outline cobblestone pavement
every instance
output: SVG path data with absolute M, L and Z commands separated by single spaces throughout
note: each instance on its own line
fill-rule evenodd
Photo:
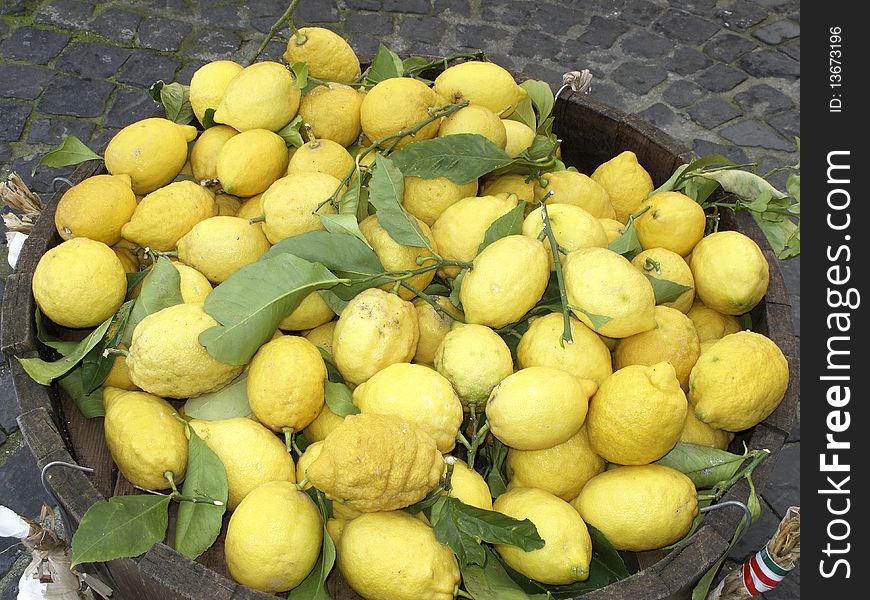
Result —
M 594 96 L 653 123 L 700 154 L 721 153 L 739 162 L 756 162 L 760 173 L 798 161 L 793 138 L 800 133 L 800 17 L 798 0 L 510 0 L 303 0 L 297 12 L 297 23 L 317 23 L 346 35 L 359 54 L 372 54 L 381 41 L 397 52 L 442 55 L 461 49 L 484 48 L 493 60 L 512 70 L 557 86 L 564 71 L 587 67 L 595 73 Z M 48 193 L 52 179 L 72 170 L 45 168 L 30 176 L 41 155 L 71 133 L 99 152 L 117 129 L 153 113 L 156 108 L 144 90 L 156 80 L 188 82 L 193 72 L 208 60 L 251 56 L 288 1 L 284 0 L 108 0 L 2 0 L 0 12 L 0 176 L 14 169 L 39 193 Z M 0 371 L 0 501 L 34 517 L 43 499 L 32 459 L 17 430 L 15 402 L 5 365 Z M 764 492 L 763 516 L 732 554 L 733 560 L 742 560 L 768 538 L 788 506 L 799 504 L 799 422 Z M 15 597 L 15 582 L 25 559 L 9 540 L 0 539 L 0 600 Z M 799 258 L 781 265 L 793 302 L 796 333 L 800 334 Z M 799 598 L 799 570 L 766 597 L 772 600 Z M 282 33 L 266 49 L 264 57 L 279 58 L 286 38 Z

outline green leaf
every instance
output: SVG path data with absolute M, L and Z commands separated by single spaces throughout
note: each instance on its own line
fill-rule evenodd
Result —
M 185 125 L 190 123 L 194 118 L 194 113 L 190 102 L 189 91 L 189 87 L 176 82 L 163 85 L 160 90 L 160 102 L 163 106 L 167 119 L 179 124 Z
M 705 171 L 698 176 L 716 181 L 727 192 L 732 193 L 745 200 L 751 200 L 763 192 L 769 193 L 772 198 L 783 198 L 787 196 L 775 188 L 767 181 L 755 173 L 737 169 L 727 169 L 714 171 Z
M 186 496 L 205 496 L 224 502 L 220 507 L 206 502 L 194 502 L 183 501 L 179 503 L 175 532 L 174 546 L 177 551 L 194 560 L 213 545 L 220 533 L 228 495 L 227 475 L 223 464 L 219 458 L 196 433 L 189 425 L 187 430 L 190 437 L 188 447 L 188 459 L 182 494 Z
M 695 176 L 684 179 L 679 185 L 677 189 L 700 204 L 702 204 L 715 192 L 720 188 L 719 183 L 714 180 L 699 176 Z
M 534 131 L 537 129 L 537 121 L 530 97 L 527 96 L 518 103 L 517 107 L 511 115 L 507 119 L 519 122 L 524 124 Z
M 451 291 L 448 298 L 453 305 L 458 308 L 461 308 L 460 294 L 462 281 L 469 269 L 467 267 L 462 269 L 454 279 L 451 285 L 452 285 Z
M 127 288 L 126 297 L 128 297 L 135 287 L 141 283 L 151 270 L 149 269 L 139 271 L 126 273 L 127 283 Z
M 344 300 L 338 296 L 331 290 L 320 290 L 318 292 L 324 301 L 335 314 L 340 316 L 349 301 Z
M 524 213 L 527 203 L 521 200 L 515 207 L 494 221 L 488 228 L 485 233 L 484 240 L 480 245 L 477 252 L 478 254 L 489 245 L 493 242 L 504 237 L 512 235 L 518 235 L 522 233 L 522 225 L 525 217 Z
M 168 506 L 171 500 L 170 496 L 150 495 L 134 495 L 130 496 L 116 496 L 104 501 L 98 501 L 87 510 L 71 540 L 72 558 L 71 567 L 84 563 L 104 562 L 120 558 L 138 556 L 150 549 L 152 545 L 164 539 L 168 523 Z
M 184 406 L 185 415 L 194 418 L 204 420 L 220 420 L 238 417 L 246 417 L 251 414 L 247 393 L 247 371 L 219 390 L 187 400 Z
M 183 303 L 183 299 L 180 291 L 180 276 L 178 271 L 168 258 L 161 256 L 155 262 L 143 280 L 141 291 L 135 302 L 122 338 L 122 343 L 129 346 L 136 326 L 147 316 L 168 307 Z
M 31 175 L 34 175 L 41 166 L 55 167 L 53 168 L 75 165 L 92 160 L 103 160 L 101 156 L 95 153 L 91 150 L 82 142 L 74 136 L 67 136 L 62 143 L 45 154 L 33 170 Z
M 548 136 L 537 134 L 533 140 L 532 144 L 525 152 L 535 161 L 542 160 L 549 157 L 554 157 L 558 144 L 558 140 L 553 136 Z
M 652 276 L 645 272 L 644 274 L 651 284 L 655 295 L 655 300 L 657 305 L 673 301 L 680 297 L 683 293 L 692 289 L 691 287 L 685 286 L 669 280 L 662 279 Z
M 674 172 L 667 181 L 666 181 L 660 186 L 648 194 L 647 198 L 661 192 L 671 191 L 675 189 L 676 184 L 683 174 L 688 169 L 688 165 L 680 165 Z
M 328 232 L 351 235 L 368 245 L 370 245 L 360 230 L 358 222 L 355 214 L 324 214 L 319 216 L 321 222 Z
M 787 179 L 786 188 L 790 196 L 794 198 L 799 204 L 800 200 L 800 175 L 796 173 L 790 173 Z
M 325 402 L 331 411 L 337 415 L 342 417 L 354 414 L 359 414 L 361 410 L 353 403 L 352 396 L 352 391 L 343 383 L 328 381 L 325 384 Z
M 404 67 L 403 62 L 399 56 L 382 44 L 380 44 L 366 76 L 366 80 L 370 83 L 375 84 L 387 79 L 397 77 L 401 77 L 404 73 Z
M 576 313 L 581 313 L 585 315 L 590 319 L 593 329 L 597 331 L 608 322 L 613 319 L 612 317 L 594 314 L 580 307 L 570 306 L 571 310 Z
M 105 410 L 103 402 L 103 395 L 102 388 L 99 387 L 91 393 L 86 393 L 82 381 L 82 367 L 76 367 L 57 380 L 58 385 L 64 390 L 75 403 L 79 411 L 84 417 L 88 419 L 105 415 Z
M 485 558 L 484 565 L 468 564 L 461 567 L 462 580 L 465 590 L 476 600 L 547 600 L 548 596 L 544 594 L 530 594 L 523 590 L 510 576 L 490 548 L 484 547 Z
M 367 199 L 368 195 L 362 193 L 368 189 L 363 184 L 368 182 L 368 176 L 359 169 L 355 167 L 355 172 L 349 181 L 347 191 L 343 194 L 339 200 L 338 213 L 353 215 L 359 219 L 360 205 L 363 198 Z M 365 182 L 362 180 L 365 176 Z
M 391 159 L 404 175 L 429 179 L 441 176 L 446 177 L 455 183 L 465 184 L 495 170 L 512 164 L 517 160 L 509 156 L 500 148 L 482 135 L 464 133 L 450 135 L 411 143 L 391 155 Z
M 292 146 L 298 148 L 304 145 L 305 142 L 301 135 L 300 130 L 303 124 L 301 115 L 297 115 L 292 121 L 276 132 L 285 142 L 288 146 Z
M 203 309 L 220 324 L 201 332 L 199 340 L 213 358 L 226 364 L 244 365 L 248 363 L 259 347 L 273 336 L 281 320 L 293 311 L 306 296 L 316 290 L 331 287 L 340 281 L 322 265 L 286 253 L 270 257 L 245 266 L 233 273 L 206 297 Z
M 294 85 L 300 90 L 305 89 L 308 85 L 308 78 L 309 70 L 306 62 L 295 62 L 289 65 L 294 75 Z
M 403 60 L 403 72 L 406 74 L 415 74 L 430 64 L 430 60 L 424 57 L 418 56 L 411 56 Z
M 322 347 L 318 346 L 318 349 L 323 359 L 327 369 L 328 381 L 338 383 L 344 383 L 344 380 L 335 363 L 334 359 L 328 351 Z
M 671 451 L 654 463 L 671 467 L 687 475 L 695 484 L 697 489 L 711 488 L 720 482 L 729 480 L 736 474 L 747 457 L 738 455 L 721 450 L 704 446 L 679 442 Z
M 154 102 L 159 104 L 161 101 L 160 93 L 165 83 L 164 81 L 158 80 L 149 87 L 148 93 Z
M 323 529 L 323 541 L 321 551 L 318 560 L 312 570 L 300 584 L 289 593 L 288 600 L 332 600 L 327 588 L 326 581 L 334 565 L 336 557 L 335 545 L 324 524 Z
M 16 358 L 30 377 L 40 385 L 50 385 L 52 381 L 67 373 L 81 361 L 84 356 L 102 340 L 114 317 L 114 316 L 107 319 L 82 340 L 66 355 L 54 362 L 48 362 L 38 358 Z
M 520 85 L 527 93 L 538 115 L 537 123 L 542 123 L 550 116 L 555 103 L 554 95 L 550 87 L 546 82 L 538 80 L 527 80 L 520 84 Z
M 484 475 L 490 490 L 492 496 L 497 497 L 506 491 L 508 482 L 504 472 L 504 466 L 508 452 L 508 447 L 492 435 L 489 441 L 485 443 L 484 450 L 488 460 L 488 465 Z
M 48 333 L 41 310 L 36 306 L 35 313 L 35 322 L 38 340 L 44 345 L 52 348 L 58 352 L 61 356 L 65 356 L 71 353 L 77 346 L 79 342 L 62 340 Z
M 775 221 L 764 218 L 768 213 L 753 213 L 752 214 L 771 246 L 778 259 L 788 259 L 800 254 L 800 226 L 783 215 L 777 215 Z
M 618 254 L 622 255 L 629 260 L 642 251 L 642 247 L 637 236 L 633 223 L 633 219 L 629 219 L 622 234 L 611 242 L 609 243 L 608 248 Z
M 202 123 L 201 123 L 204 129 L 207 129 L 218 124 L 214 120 L 214 115 L 217 109 L 211 108 L 207 108 L 204 112 Z
M 106 337 L 83 358 L 81 368 L 82 383 L 85 394 L 91 394 L 103 384 L 112 368 L 117 357 L 116 355 L 104 355 L 105 350 L 109 348 L 118 348 L 135 302 L 131 300 L 122 305 L 115 317 L 116 328 L 112 336 Z
M 404 191 L 404 176 L 395 166 L 391 160 L 379 153 L 376 157 L 371 179 L 369 201 L 375 208 L 378 222 L 388 233 L 393 240 L 399 244 L 416 247 L 426 248 L 434 253 L 429 240 L 422 230 L 416 218 L 408 213 L 401 205 Z

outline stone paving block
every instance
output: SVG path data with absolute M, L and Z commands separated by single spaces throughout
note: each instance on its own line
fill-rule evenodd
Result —
M 7 143 L 0 143 L 0 171 L 5 172 L 5 165 L 11 160 L 12 152 L 11 146 Z M 0 233 L 5 234 L 5 228 Z
M 788 444 L 782 449 L 777 458 L 775 467 L 771 472 L 762 493 L 780 520 L 785 514 L 789 506 L 800 506 L 800 447 L 796 444 Z
M 638 116 L 666 132 L 672 129 L 677 120 L 677 116 L 672 109 L 663 103 L 659 102 L 640 112 Z
M 382 7 L 384 11 L 420 14 L 426 14 L 430 11 L 431 5 L 430 0 L 383 0 Z
M 421 42 L 425 44 L 436 45 L 443 39 L 445 33 L 443 22 L 435 17 L 425 16 L 408 16 L 403 19 L 399 28 L 399 35 L 403 38 L 414 40 L 414 42 Z M 392 29 L 392 23 L 389 23 L 390 33 Z
M 0 88 L 0 97 L 27 100 L 36 99 L 42 91 L 46 82 L 54 75 L 51 70 L 28 65 L 14 64 L 0 64 L 0 80 L 3 84 Z
M 70 40 L 70 36 L 59 32 L 44 30 L 33 27 L 20 27 L 11 33 L 0 46 L 0 57 L 12 60 L 23 61 L 33 64 L 44 65 L 59 54 Z
M 249 8 L 245 5 L 218 5 L 210 4 L 201 8 L 201 21 L 212 25 L 239 31 L 248 30 L 250 26 Z
M 140 22 L 142 19 L 141 15 L 131 11 L 112 7 L 110 7 L 93 18 L 87 28 L 100 36 L 125 44 L 130 43 L 134 38 Z
M 534 58 L 551 58 L 558 55 L 563 45 L 558 38 L 541 32 L 534 35 L 520 35 L 515 38 L 512 48 L 512 53 L 519 57 Z M 486 48 L 486 44 L 481 47 Z
M 454 32 L 456 39 L 460 46 L 457 50 L 464 49 L 479 49 L 487 47 L 490 40 L 497 40 L 501 38 L 505 35 L 504 31 L 498 28 L 488 25 L 460 24 L 455 27 Z
M 14 441 L 10 439 L 0 450 L 0 496 L 3 500 L 3 504 L 20 515 L 32 519 L 39 516 L 43 504 L 53 505 L 53 500 L 47 495 L 42 487 L 39 476 L 39 472 L 32 454 L 19 433 Z
M 11 166 L 11 170 L 16 171 L 32 191 L 38 194 L 44 194 L 47 198 L 51 196 L 53 192 L 53 180 L 57 177 L 69 177 L 75 169 L 75 166 L 55 168 L 45 167 L 40 167 L 35 175 L 31 175 L 32 171 L 38 164 L 44 153 L 35 151 L 32 155 L 16 159 Z
M 662 67 L 655 65 L 647 65 L 631 61 L 621 64 L 611 75 L 612 79 L 623 86 L 630 91 L 639 95 L 645 94 L 659 84 L 667 79 L 667 73 Z
M 734 100 L 745 112 L 749 112 L 760 115 L 767 115 L 779 112 L 789 108 L 793 108 L 794 104 L 788 96 L 775 88 L 767 84 L 759 84 L 735 95 Z
M 619 44 L 623 51 L 629 55 L 643 59 L 657 58 L 658 59 L 670 53 L 673 49 L 674 45 L 672 41 L 663 36 L 644 29 L 639 29 L 626 34 L 622 39 Z
M 298 5 L 294 18 L 301 23 L 334 23 L 339 21 L 339 14 L 337 0 L 318 0 L 315 2 L 303 2 Z M 284 8 L 286 9 L 286 2 L 284 2 Z M 277 14 L 283 14 L 283 10 Z
M 720 10 L 716 11 L 716 15 L 721 22 L 726 28 L 738 31 L 744 31 L 753 26 L 764 21 L 767 16 L 767 11 L 756 3 L 746 0 L 736 0 Z
M 563 35 L 570 29 L 575 26 L 585 23 L 588 19 L 585 11 L 580 7 L 574 7 L 566 5 L 556 4 L 548 4 L 538 3 L 531 15 L 530 21 L 530 25 L 548 33 L 558 35 Z
M 140 120 L 147 118 L 161 115 L 161 109 L 153 100 L 146 90 L 139 91 L 119 90 L 115 95 L 103 120 L 104 126 L 121 128 Z
M 800 136 L 800 113 L 797 111 L 790 111 L 770 118 L 766 121 L 784 137 L 788 139 L 793 139 Z
M 392 16 L 378 13 L 349 13 L 345 20 L 345 31 L 349 33 L 355 32 L 366 33 L 374 35 L 390 35 L 393 31 L 393 24 L 394 20 Z M 443 24 L 436 19 L 433 20 L 439 24 L 443 35 Z M 403 20 L 408 21 L 409 17 Z
M 693 151 L 699 156 L 712 155 L 721 155 L 738 164 L 743 164 L 749 162 L 748 156 L 742 149 L 735 146 L 716 143 L 701 139 L 694 139 L 692 146 Z
M 467 16 L 471 14 L 470 4 L 469 0 L 434 0 L 434 14 L 440 14 L 445 11 L 449 11 L 454 14 L 458 15 Z M 348 6 L 350 3 L 348 0 Z
M 36 15 L 34 21 L 39 24 L 43 24 L 54 25 L 74 29 L 80 29 L 86 27 L 94 11 L 94 4 L 80 0 L 55 0 L 43 6 Z
M 667 0 L 668 4 L 683 10 L 704 13 L 716 6 L 716 0 Z
M 797 78 L 800 74 L 800 63 L 787 55 L 776 50 L 766 49 L 761 49 L 746 55 L 738 61 L 739 66 L 750 75 L 760 78 L 770 77 Z
M 712 129 L 735 118 L 741 114 L 739 110 L 729 103 L 718 97 L 713 97 L 698 103 L 688 109 L 689 114 L 693 120 L 705 128 Z
M 702 73 L 695 79 L 697 83 L 706 89 L 712 92 L 724 92 L 732 89 L 747 79 L 747 75 L 741 71 L 732 67 L 719 63 L 714 65 Z
M 601 50 L 611 48 L 620 36 L 629 30 L 629 26 L 614 19 L 605 19 L 596 15 L 590 19 L 590 23 L 586 28 L 584 33 L 580 36 L 580 40 L 590 45 L 595 49 Z
M 350 34 L 347 39 L 358 55 L 363 55 L 374 56 L 381 41 L 376 37 L 366 34 Z
M 63 115 L 86 118 L 100 116 L 103 112 L 107 100 L 114 86 L 110 83 L 102 80 L 80 78 L 66 75 L 58 74 L 47 85 L 37 105 L 38 112 L 59 115 Z
M 103 154 L 108 143 L 111 139 L 120 130 L 111 128 L 98 128 L 87 145 L 93 150 L 99 154 Z
M 793 146 L 764 123 L 751 119 L 746 119 L 727 126 L 720 131 L 720 135 L 738 146 L 747 147 L 757 147 L 776 150 L 793 150 Z
M 58 117 L 33 117 L 29 129 L 27 139 L 27 144 L 39 144 L 58 145 L 68 136 L 74 136 L 83 142 L 90 137 L 95 127 L 93 122 L 77 119 Z
M 238 59 L 237 52 L 241 46 L 242 40 L 236 32 L 223 29 L 200 29 L 189 36 L 184 49 L 185 56 L 211 61 L 222 59 Z
M 13 142 L 19 140 L 31 111 L 31 107 L 27 104 L 16 102 L 3 102 L 0 106 L 2 109 L 3 117 L 0 121 L 0 141 L 5 142 Z
M 132 54 L 131 50 L 107 44 L 90 42 L 76 42 L 67 47 L 55 64 L 57 70 L 79 76 L 100 79 L 107 79 L 116 73 L 120 67 Z
M 190 60 L 176 73 L 176 81 L 184 85 L 189 85 L 192 77 L 195 72 L 207 62 L 203 60 Z M 258 42 L 257 46 L 259 46 Z
M 664 100 L 676 108 L 684 108 L 696 102 L 706 96 L 707 92 L 702 88 L 690 80 L 680 79 L 669 84 L 663 95 Z
M 522 0 L 515 2 L 494 4 L 488 3 L 481 5 L 481 17 L 486 22 L 494 22 L 509 26 L 520 26 L 525 24 L 532 14 L 537 8 L 535 3 L 528 0 Z
M 720 33 L 715 36 L 706 44 L 703 47 L 704 52 L 712 58 L 726 63 L 730 63 L 746 53 L 758 47 L 757 43 L 740 35 L 729 33 Z
M 800 61 L 800 39 L 798 38 L 790 41 L 786 43 L 779 46 L 779 50 L 798 62 Z
M 6 0 L 2 3 L 0 3 L 0 15 L 24 15 L 30 8 L 32 1 L 24 0 Z
M 355 10 L 371 10 L 375 11 L 380 10 L 382 4 L 381 0 L 345 0 L 345 4 L 348 9 Z
M 181 61 L 175 57 L 167 56 L 148 50 L 141 50 L 136 52 L 126 61 L 117 77 L 118 82 L 147 88 L 160 79 L 168 83 L 174 81 L 175 73 L 181 65 Z
M 693 43 L 702 43 L 708 39 L 720 29 L 716 24 L 694 15 L 678 10 L 668 10 L 654 23 L 654 29 L 674 40 Z
M 667 70 L 672 71 L 681 75 L 691 75 L 711 65 L 712 61 L 699 51 L 691 47 L 681 46 L 674 50 L 673 55 L 665 61 L 664 65 Z
M 9 25 L 5 22 L 0 21 L 0 40 L 4 39 L 6 35 L 11 29 L 10 25 Z
M 800 27 L 796 23 L 786 20 L 781 20 L 764 27 L 759 28 L 753 31 L 752 35 L 767 44 L 774 45 L 780 44 L 784 41 L 798 37 L 800 34 Z
M 593 80 L 592 88 L 590 93 L 597 99 L 613 107 L 621 109 L 625 109 L 627 105 L 625 89 L 621 87 L 605 81 L 601 81 Z
M 664 7 L 646 0 L 628 0 L 620 12 L 619 19 L 629 22 L 640 27 L 646 27 L 664 12 Z
M 170 19 L 159 16 L 148 16 L 140 23 L 137 35 L 139 45 L 143 47 L 161 51 L 173 52 L 179 49 L 183 40 L 192 29 L 190 25 L 174 19 Z

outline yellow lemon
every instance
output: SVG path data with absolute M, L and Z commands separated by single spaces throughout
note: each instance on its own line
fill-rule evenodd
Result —
M 547 211 L 553 234 L 558 246 L 568 252 L 581 248 L 592 247 L 606 248 L 608 243 L 606 234 L 600 222 L 586 210 L 574 204 L 547 204 Z M 543 229 L 542 208 L 538 207 L 530 212 L 526 217 L 522 226 L 522 235 L 538 241 Z M 555 268 L 550 241 L 546 237 L 540 241 L 548 255 L 551 270 Z M 564 261 L 566 254 L 560 251 L 560 261 Z
M 130 221 L 122 227 L 122 234 L 124 238 L 141 246 L 163 252 L 174 250 L 179 239 L 189 232 L 198 222 L 216 215 L 214 195 L 208 189 L 190 181 L 178 181 L 170 184 L 146 195 L 139 203 Z
M 301 94 L 291 71 L 279 63 L 265 60 L 246 67 L 229 81 L 214 115 L 215 122 L 225 124 L 241 132 L 257 129 L 262 129 L 274 132 L 279 130 L 289 123 L 297 114 L 301 98 Z
M 290 159 L 287 169 L 287 174 L 316 172 L 329 174 L 339 180 L 343 179 L 354 167 L 354 159 L 342 145 L 329 139 L 317 139 L 298 148 Z
M 688 313 L 693 303 L 695 295 L 694 280 L 690 267 L 680 255 L 664 248 L 652 248 L 641 252 L 632 259 L 631 263 L 649 278 L 667 281 L 689 288 L 674 299 L 660 303 L 660 305 L 676 309 L 683 313 Z
M 438 177 L 431 179 L 424 179 L 417 177 L 405 177 L 402 204 L 405 210 L 431 227 L 442 213 L 448 208 L 463 198 L 473 197 L 477 194 L 478 186 L 477 179 L 465 184 L 457 184 L 444 177 Z
M 241 206 L 241 202 L 238 197 L 223 193 L 220 193 L 215 196 L 215 202 L 217 209 L 217 216 L 226 216 L 235 217 Z
M 507 117 L 515 110 L 520 98 L 520 89 L 508 71 L 493 62 L 469 61 L 446 68 L 435 80 L 434 90 L 448 102 L 455 103 L 466 99 L 473 105 L 478 105 L 486 108 L 502 117 Z
M 205 130 L 196 141 L 191 149 L 190 160 L 193 176 L 199 181 L 206 179 L 218 179 L 217 165 L 220 152 L 226 142 L 239 133 L 231 127 L 224 125 L 216 125 Z
M 114 357 L 111 370 L 102 384 L 104 389 L 113 388 L 129 391 L 141 391 L 132 382 L 129 377 L 129 371 L 126 361 L 126 357 L 122 355 L 118 355 Z M 128 349 L 123 344 L 118 347 L 124 350 Z
M 394 77 L 379 82 L 364 96 L 360 110 L 360 119 L 363 132 L 369 139 L 375 141 L 406 130 L 430 117 L 429 110 L 442 104 L 434 91 L 421 81 L 406 77 Z M 436 136 L 440 127 L 437 119 L 422 128 L 413 135 L 406 135 L 400 138 L 395 148 L 400 148 L 415 140 L 427 140 Z
M 329 139 L 345 147 L 354 143 L 359 137 L 361 132 L 360 115 L 360 108 L 363 98 L 354 88 L 338 83 L 329 83 L 314 87 L 302 97 L 299 112 L 305 125 L 309 126 L 312 135 L 318 139 Z
M 173 262 L 173 264 L 179 273 L 180 279 L 180 290 L 184 303 L 193 303 L 202 305 L 206 297 L 213 289 L 210 282 L 204 275 L 194 268 L 182 263 Z
M 706 224 L 706 217 L 699 203 L 679 192 L 660 192 L 649 197 L 641 206 L 639 210 L 648 209 L 633 222 L 638 239 L 644 249 L 655 248 L 664 248 L 672 251 L 683 257 L 687 256 L 704 235 Z
M 508 119 L 502 120 L 506 133 L 506 137 L 505 152 L 510 156 L 517 156 L 529 148 L 534 140 L 536 133 L 529 127 L 521 122 Z
M 463 319 L 462 313 L 452 305 L 447 297 L 441 296 L 431 296 L 441 309 L 437 310 L 423 298 L 417 298 L 412 302 L 417 313 L 419 334 L 418 342 L 413 361 L 422 365 L 434 366 L 436 352 L 442 341 L 450 330 L 453 323 L 458 319 Z
M 654 188 L 652 180 L 647 171 L 638 162 L 637 157 L 633 151 L 625 151 L 600 165 L 593 173 L 591 178 L 606 190 L 616 214 L 615 219 L 622 222 L 626 222 L 629 215 L 638 212 L 647 198 Z
M 469 468 L 465 462 L 456 459 L 454 463 L 450 481 L 451 485 L 449 496 L 459 499 L 465 504 L 485 510 L 492 510 L 492 497 L 487 483 L 479 473 Z
M 334 332 L 337 321 L 334 320 L 319 326 L 317 326 L 303 335 L 316 346 L 325 350 L 332 356 L 332 347 Z
M 524 175 L 514 174 L 508 174 L 488 179 L 484 182 L 481 188 L 481 195 L 487 195 L 492 196 L 505 193 L 516 195 L 519 201 L 532 202 L 535 200 L 535 189 L 536 183 L 534 179 Z
M 55 226 L 61 238 L 67 240 L 77 237 L 87 238 L 111 246 L 121 241 L 121 228 L 131 219 L 136 207 L 136 199 L 131 187 L 131 177 L 123 175 L 96 175 L 87 178 L 67 190 L 58 202 L 55 214 Z
M 371 215 L 359 223 L 359 229 L 374 250 L 384 268 L 388 271 L 397 271 L 412 270 L 433 265 L 433 260 L 418 263 L 417 259 L 421 257 L 432 256 L 433 252 L 437 252 L 437 247 L 430 229 L 426 224 L 418 220 L 417 225 L 420 231 L 427 239 L 431 248 L 403 245 L 396 242 L 380 224 L 376 215 Z M 426 288 L 435 276 L 435 269 L 415 275 L 404 280 L 408 284 L 419 291 Z M 403 287 L 398 292 L 400 297 L 409 300 L 416 296 L 415 292 Z M 388 282 L 380 288 L 388 291 L 394 286 L 394 282 Z
M 343 423 L 344 418 L 334 413 L 329 409 L 328 405 L 324 404 L 323 408 L 318 416 L 304 429 L 304 433 L 307 439 L 312 442 L 318 442 L 324 440 L 326 436 Z
M 178 241 L 178 257 L 181 261 L 203 273 L 212 283 L 221 283 L 240 268 L 257 261 L 271 246 L 260 228 L 251 224 L 247 220 L 230 216 L 214 216 L 198 223 Z
M 720 339 L 726 335 L 738 332 L 743 329 L 738 319 L 731 315 L 725 315 L 714 310 L 706 306 L 700 301 L 696 299 L 689 311 L 687 312 L 687 316 L 693 321 L 701 343 Z
M 330 321 L 336 315 L 318 292 L 312 292 L 306 296 L 294 310 L 279 323 L 279 329 L 287 331 L 298 331 L 316 328 Z
M 492 111 L 482 106 L 476 105 L 469 105 L 459 110 L 442 120 L 438 132 L 439 137 L 456 134 L 475 134 L 483 136 L 501 149 L 505 148 L 507 141 L 506 128 L 502 120 Z
M 196 117 L 202 123 L 204 119 L 206 110 L 210 109 L 217 110 L 224 95 L 226 89 L 230 81 L 243 70 L 242 66 L 231 60 L 219 60 L 207 63 L 195 71 L 190 82 L 189 94 L 191 106 Z
M 697 296 L 707 306 L 725 315 L 739 315 L 748 312 L 759 303 L 767 290 L 769 279 L 769 269 L 767 260 L 758 245 L 749 237 L 736 231 L 719 231 L 705 237 L 696 245 L 691 257 L 690 266 L 695 279 Z
M 219 152 L 217 162 L 217 176 L 225 192 L 240 197 L 250 197 L 261 193 L 286 172 L 289 156 L 285 142 L 280 136 L 266 129 L 259 128 L 247 130 L 227 140 Z
M 535 201 L 542 201 L 546 196 L 548 204 L 572 204 L 584 209 L 596 218 L 615 218 L 615 212 L 609 195 L 606 189 L 597 182 L 584 174 L 575 171 L 565 170 L 544 174 L 535 187 Z
M 611 243 L 621 236 L 625 231 L 625 224 L 622 223 L 611 218 L 599 218 L 599 221 L 602 225 L 608 238 L 608 244 Z
M 694 407 L 690 405 L 686 418 L 683 430 L 680 437 L 680 442 L 712 447 L 722 450 L 726 450 L 730 442 L 734 437 L 733 433 L 714 428 L 700 420 L 696 417 Z
M 290 64 L 298 62 L 306 62 L 309 75 L 320 80 L 348 83 L 360 75 L 360 63 L 351 46 L 339 35 L 327 29 L 319 27 L 303 27 L 294 35 L 290 37 L 283 58 Z
M 573 342 L 569 344 L 562 341 L 564 330 L 564 319 L 562 313 L 553 313 L 531 319 L 528 330 L 523 334 L 517 347 L 517 363 L 520 368 L 535 366 L 550 367 L 560 369 L 580 378 L 591 380 L 599 384 L 612 373 L 611 358 L 610 351 L 598 335 L 578 320 L 571 318 L 570 327 Z
M 264 231 L 270 243 L 275 244 L 283 239 L 309 231 L 325 229 L 318 216 L 324 214 L 336 214 L 336 208 L 327 200 L 336 193 L 336 203 L 340 200 L 342 193 L 338 189 L 341 183 L 334 177 L 324 173 L 298 173 L 282 177 L 275 181 L 264 193 L 262 201 L 263 212 L 265 216 Z

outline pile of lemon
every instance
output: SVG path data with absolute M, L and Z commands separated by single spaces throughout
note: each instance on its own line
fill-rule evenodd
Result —
M 149 267 L 156 253 L 172 254 L 183 301 L 142 318 L 104 383 L 106 441 L 120 470 L 130 482 L 148 489 L 166 489 L 165 471 L 184 479 L 188 434 L 167 399 L 185 399 L 222 389 L 244 374 L 250 416 L 188 422 L 226 466 L 231 516 L 224 549 L 229 572 L 239 583 L 268 592 L 290 591 L 312 571 L 324 540 L 320 511 L 301 487 L 312 484 L 332 501 L 333 517 L 326 524 L 343 578 L 365 599 L 454 598 L 462 580 L 457 559 L 422 516 L 402 511 L 438 487 L 466 429 L 472 412 L 507 449 L 507 491 L 495 498 L 483 477 L 459 459 L 452 468 L 450 494 L 467 504 L 533 522 L 546 545 L 537 551 L 496 545 L 503 561 L 527 577 L 552 585 L 587 579 L 592 550 L 586 523 L 600 530 L 617 549 L 638 551 L 664 547 L 686 535 L 698 510 L 695 487 L 685 474 L 654 463 L 681 441 L 724 449 L 736 433 L 760 423 L 777 407 L 788 385 L 788 362 L 772 340 L 743 328 L 739 319 L 762 300 L 768 285 L 768 264 L 756 242 L 733 230 L 704 235 L 707 221 L 698 203 L 678 192 L 653 193 L 653 181 L 631 151 L 622 152 L 588 175 L 570 169 L 545 173 L 539 179 L 507 174 L 459 185 L 446 178 L 405 177 L 402 205 L 443 261 L 469 261 L 457 299 L 388 284 L 363 290 L 343 306 L 339 316 L 317 291 L 303 299 L 246 366 L 220 363 L 199 343 L 199 334 L 217 323 L 202 307 L 210 291 L 282 240 L 325 227 L 319 216 L 336 212 L 330 199 L 343 185 L 361 147 L 422 122 L 440 105 L 467 100 L 469 105 L 400 139 L 395 147 L 458 133 L 480 134 L 513 156 L 527 149 L 536 135 L 526 124 L 508 118 L 525 93 L 508 72 L 491 62 L 466 62 L 446 68 L 431 86 L 413 77 L 389 78 L 366 90 L 353 87 L 361 66 L 349 44 L 326 29 L 304 28 L 288 42 L 287 63 L 306 62 L 309 76 L 324 81 L 302 95 L 286 65 L 267 61 L 244 67 L 228 60 L 209 63 L 194 74 L 189 101 L 200 122 L 212 108 L 215 125 L 202 131 L 155 117 L 132 124 L 113 137 L 104 154 L 108 174 L 89 177 L 65 192 L 56 210 L 56 226 L 64 242 L 45 253 L 33 276 L 33 294 L 43 314 L 65 328 L 90 328 L 111 317 L 128 297 L 126 274 Z M 423 291 L 435 280 L 449 291 L 462 268 L 454 264 L 423 270 L 433 259 L 428 249 L 399 244 L 373 214 L 358 222 L 359 230 L 388 271 L 421 270 L 406 282 Z M 558 257 L 570 311 L 571 344 L 564 341 L 566 318 L 558 308 L 513 327 L 538 304 L 555 274 Z M 358 413 L 340 417 L 324 403 L 328 372 L 321 350 L 334 360 Z M 490 225 L 523 202 L 528 203 L 521 233 L 496 240 L 478 252 Z M 607 247 L 624 232 L 630 221 L 643 250 L 631 260 Z M 290 150 L 278 132 L 299 115 L 307 142 Z M 657 305 L 651 279 L 675 282 L 687 290 Z M 295 461 L 280 434 L 290 427 L 310 443 Z M 559 256 L 542 233 L 544 200 Z

